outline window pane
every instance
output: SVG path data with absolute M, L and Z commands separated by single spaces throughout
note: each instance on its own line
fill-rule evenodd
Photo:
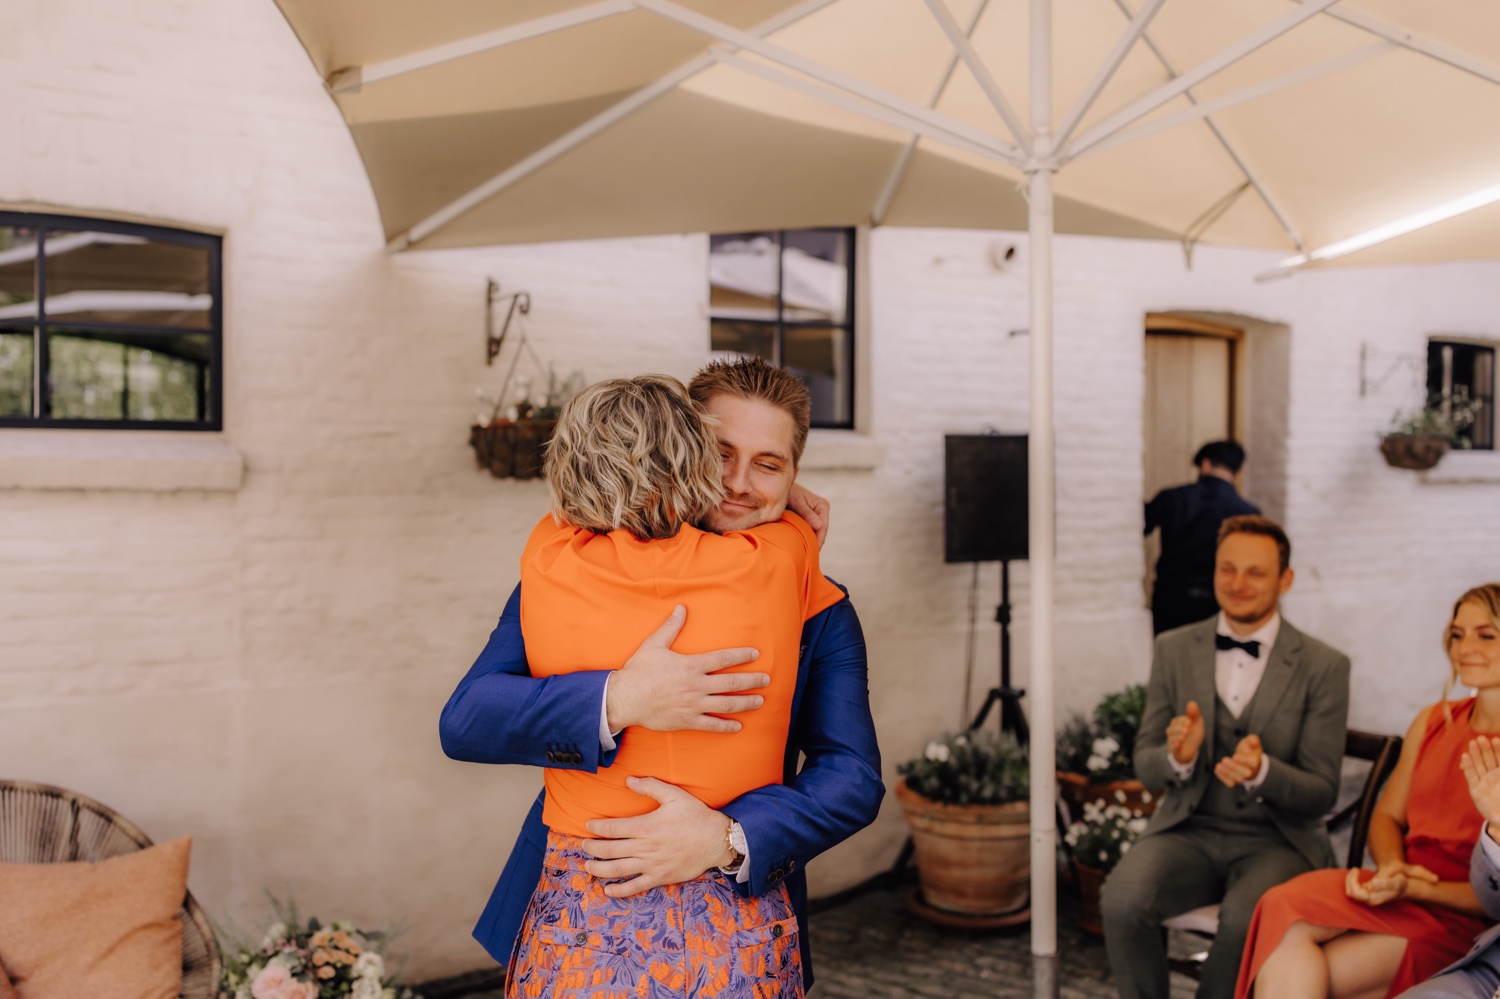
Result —
M 848 352 L 848 331 L 842 328 L 788 326 L 783 344 L 782 365 L 807 385 L 812 401 L 812 421 L 814 425 L 847 425 L 853 419 L 849 409 L 850 366 Z
M 0 226 L 0 319 L 29 319 L 35 315 L 36 251 L 36 230 L 28 227 Z
M 0 417 L 32 417 L 34 371 L 33 367 L 34 344 L 32 330 L 0 330 Z
M 777 271 L 778 243 L 775 234 L 752 233 L 712 236 L 710 242 L 710 314 L 717 318 L 775 321 L 777 317 L 778 275 Z
M 140 236 L 86 231 L 48 231 L 46 239 L 46 311 L 50 322 L 84 323 L 98 322 L 207 329 L 211 326 L 210 255 L 208 248 L 157 241 Z
M 711 351 L 758 356 L 775 364 L 775 326 L 771 324 L 728 321 L 714 318 L 711 322 Z
M 109 420 L 195 422 L 208 419 L 207 378 L 211 347 L 208 335 L 157 335 L 71 330 L 49 335 L 49 381 L 51 388 L 51 417 L 58 419 L 94 419 Z
M 784 317 L 787 322 L 826 321 L 836 323 L 846 322 L 849 275 L 849 232 L 836 230 L 799 230 L 786 232 L 782 262 L 782 288 Z

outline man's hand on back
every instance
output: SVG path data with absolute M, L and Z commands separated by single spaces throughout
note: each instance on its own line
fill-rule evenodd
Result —
M 584 850 L 596 859 L 586 862 L 585 869 L 592 876 L 605 879 L 627 878 L 631 880 L 605 885 L 605 894 L 617 898 L 629 896 L 660 886 L 692 880 L 712 868 L 729 864 L 733 858 L 727 836 L 731 820 L 676 786 L 651 778 L 630 777 L 627 782 L 632 791 L 654 798 L 660 805 L 652 812 L 631 818 L 597 819 L 586 823 L 591 833 L 602 838 L 584 841 Z
M 762 673 L 716 674 L 720 670 L 758 659 L 758 651 L 750 648 L 728 649 L 693 655 L 675 653 L 670 648 L 686 620 L 686 609 L 679 604 L 661 627 L 608 680 L 605 709 L 607 724 L 613 733 L 632 725 L 658 731 L 698 730 L 723 733 L 739 732 L 740 722 L 714 716 L 758 709 L 764 701 L 759 694 L 737 694 L 769 685 L 769 677 Z

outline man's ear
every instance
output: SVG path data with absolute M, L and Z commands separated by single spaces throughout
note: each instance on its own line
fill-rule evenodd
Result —
M 1279 587 L 1279 594 L 1284 595 L 1292 588 L 1295 576 L 1295 571 L 1289 566 L 1281 575 Z

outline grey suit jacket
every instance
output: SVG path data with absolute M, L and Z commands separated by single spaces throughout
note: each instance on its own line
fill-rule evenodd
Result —
M 1500 870 L 1493 865 L 1483 848 L 1483 839 L 1476 843 L 1471 859 L 1470 884 L 1486 914 L 1492 919 L 1500 920 Z M 1480 935 L 1467 955 L 1444 970 L 1441 974 L 1465 968 L 1490 947 L 1500 946 L 1500 924 L 1490 928 Z
M 1323 818 L 1333 808 L 1338 790 L 1347 722 L 1350 662 L 1344 654 L 1294 628 L 1283 618 L 1276 642 L 1270 651 L 1260 686 L 1243 721 L 1247 732 L 1257 734 L 1270 761 L 1267 778 L 1253 794 L 1268 807 L 1279 833 L 1315 868 L 1333 866 L 1335 860 Z M 1158 635 L 1143 719 L 1133 753 L 1137 777 L 1149 787 L 1168 789 L 1144 835 L 1162 833 L 1187 820 L 1197 809 L 1212 779 L 1215 715 L 1215 618 Z M 1185 713 L 1188 701 L 1197 701 L 1205 721 L 1205 741 L 1191 779 L 1180 783 L 1169 761 L 1164 735 L 1172 717 Z

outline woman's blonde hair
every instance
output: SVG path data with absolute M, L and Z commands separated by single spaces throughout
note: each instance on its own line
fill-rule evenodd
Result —
M 1500 629 L 1500 583 L 1488 583 L 1468 590 L 1455 602 L 1449 620 L 1444 628 L 1443 643 L 1445 654 L 1449 652 L 1453 641 L 1451 630 L 1460 608 L 1465 604 L 1474 603 L 1486 611 L 1495 627 Z M 1446 720 L 1450 725 L 1453 720 L 1451 710 L 1448 703 L 1450 694 L 1458 679 L 1459 674 L 1457 668 L 1453 667 L 1450 655 L 1450 674 L 1444 688 L 1442 703 Z
M 708 417 L 677 379 L 663 375 L 645 375 L 634 378 L 601 381 L 576 394 L 564 408 L 546 454 L 545 469 L 554 518 L 599 534 L 622 528 L 641 539 L 673 538 L 684 523 L 697 523 L 723 499 L 722 466 L 718 444 Z

